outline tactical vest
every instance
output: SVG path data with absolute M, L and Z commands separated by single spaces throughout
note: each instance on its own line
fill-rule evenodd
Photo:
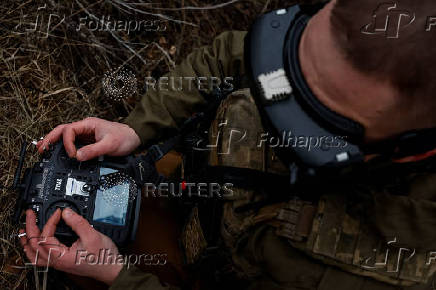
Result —
M 364 276 L 371 277 L 377 280 L 394 285 L 410 286 L 419 283 L 426 283 L 436 270 L 435 262 L 428 266 L 429 252 L 408 249 L 407 246 L 397 244 L 396 237 L 382 237 L 373 228 L 368 220 L 371 208 L 362 196 L 370 196 L 376 190 L 363 184 L 355 184 L 343 188 L 332 186 L 319 194 L 319 199 L 315 202 L 304 201 L 304 191 L 298 194 L 299 198 L 293 198 L 294 194 L 289 192 L 289 200 L 265 205 L 260 208 L 241 209 L 251 204 L 260 203 L 273 193 L 264 190 L 233 188 L 233 194 L 225 199 L 221 221 L 221 236 L 226 248 L 230 250 L 233 262 L 241 277 L 249 278 L 257 275 L 257 268 L 233 253 L 238 243 L 252 227 L 267 224 L 275 228 L 276 234 L 289 242 L 289 244 L 325 264 L 339 267 L 345 271 Z M 235 91 L 222 102 L 209 132 L 209 144 L 213 144 L 209 157 L 209 165 L 251 169 L 265 173 L 288 176 L 290 171 L 276 156 L 272 147 L 261 141 L 266 133 L 262 125 L 261 118 L 255 103 L 248 89 Z M 194 209 L 182 236 L 182 244 L 187 256 L 187 262 L 193 264 L 207 247 L 199 219 L 197 209 Z

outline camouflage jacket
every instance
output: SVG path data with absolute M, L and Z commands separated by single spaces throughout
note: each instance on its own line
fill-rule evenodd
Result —
M 436 235 L 433 231 L 436 225 L 436 174 L 418 171 L 411 174 L 398 174 L 393 182 L 369 186 L 365 183 L 325 188 L 316 204 L 307 204 L 301 201 L 275 204 L 264 208 L 238 213 L 236 208 L 264 199 L 264 195 L 253 190 L 235 190 L 235 195 L 224 203 L 221 233 L 232 258 L 235 270 L 241 279 L 248 281 L 248 289 L 350 289 L 356 287 L 360 289 L 430 289 L 431 281 L 435 268 L 433 261 L 436 249 Z M 241 90 L 228 97 L 218 111 L 217 120 L 232 119 L 232 126 L 251 132 L 244 144 L 233 144 L 231 156 L 211 151 L 209 162 L 213 165 L 221 165 L 247 168 L 279 174 L 287 174 L 287 170 L 270 149 L 258 145 L 258 137 L 263 131 L 258 112 L 248 90 Z M 206 101 L 197 89 L 182 92 L 169 90 L 161 91 L 149 90 L 125 122 L 137 132 L 145 146 L 162 137 L 162 132 L 169 128 L 177 128 L 183 120 L 202 108 Z M 166 76 L 171 77 L 217 77 L 221 79 L 245 73 L 243 54 L 245 32 L 232 31 L 221 35 L 215 39 L 212 46 L 201 48 L 190 54 L 186 60 Z M 162 286 L 156 277 L 133 267 L 129 270 L 124 267 L 110 289 L 172 289 L 172 286 Z M 215 121 L 211 129 L 211 136 L 216 136 L 219 125 Z M 298 217 L 310 216 L 310 222 L 299 223 Z M 231 145 L 220 143 L 217 150 L 225 150 Z M 189 87 L 188 80 L 184 79 L 184 86 Z M 307 210 L 309 214 L 301 214 Z

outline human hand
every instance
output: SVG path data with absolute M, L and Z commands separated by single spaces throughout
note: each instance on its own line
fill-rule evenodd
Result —
M 30 209 L 26 211 L 26 234 L 20 238 L 20 242 L 23 247 L 27 257 L 31 263 L 37 266 L 52 267 L 58 270 L 81 276 L 87 276 L 111 285 L 122 269 L 123 263 L 117 258 L 120 257 L 117 247 L 110 238 L 97 231 L 89 224 L 87 220 L 70 209 L 67 208 L 62 211 L 58 208 L 55 212 L 48 220 L 41 233 L 36 224 L 36 214 Z M 53 236 L 56 230 L 56 226 L 62 218 L 80 238 L 68 248 Z M 104 257 L 113 257 L 100 261 L 100 255 L 103 250 L 105 254 Z M 22 228 L 19 233 L 25 233 Z
M 133 151 L 139 146 L 141 142 L 139 137 L 134 130 L 125 124 L 105 120 L 92 117 L 74 123 L 59 125 L 54 129 L 42 140 L 37 143 L 38 152 L 41 153 L 51 144 L 55 144 L 62 136 L 65 149 L 70 158 L 75 158 L 79 161 L 86 161 L 102 155 L 119 156 L 127 155 Z M 93 143 L 80 149 L 78 151 L 74 144 L 76 137 L 84 139 Z

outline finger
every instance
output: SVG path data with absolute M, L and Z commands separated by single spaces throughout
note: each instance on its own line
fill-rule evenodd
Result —
M 26 231 L 27 237 L 28 239 L 35 238 L 39 238 L 40 236 L 40 231 L 37 225 L 36 224 L 36 216 L 33 210 L 29 209 L 26 212 Z
M 34 265 L 47 265 L 47 259 L 45 258 L 44 251 L 40 251 L 39 249 L 35 249 L 26 241 L 25 240 L 24 242 L 25 237 L 23 237 L 24 239 L 20 239 L 20 242 L 23 246 L 23 250 L 30 263 Z
M 56 229 L 56 227 L 59 222 L 61 218 L 61 210 L 58 208 L 49 219 L 45 225 L 42 232 L 41 236 L 44 237 L 50 237 L 54 236 Z
M 40 254 L 41 258 L 44 258 L 45 260 L 50 262 L 50 265 L 55 266 L 59 259 L 63 257 L 67 250 L 68 249 L 64 244 L 60 243 L 58 239 L 51 237 L 53 238 L 48 238 L 43 242 L 40 243 Z
M 112 151 L 112 150 L 116 145 L 113 141 L 106 137 L 96 143 L 85 146 L 78 150 L 77 155 L 77 160 L 81 161 L 85 161 L 107 154 L 107 153 Z
M 63 135 L 63 139 L 64 147 L 69 157 L 72 158 L 76 157 L 76 147 L 74 143 L 75 143 L 76 136 L 77 134 L 74 128 L 70 125 L 64 129 Z
M 71 227 L 74 232 L 78 235 L 81 240 L 85 243 L 88 241 L 92 241 L 98 234 L 88 222 L 88 221 L 81 216 L 76 213 L 72 210 L 68 208 L 67 208 L 62 211 L 62 217 L 67 225 Z
M 63 140 L 65 149 L 69 156 L 72 158 L 76 157 L 76 153 L 77 149 L 74 143 L 76 139 L 76 136 L 83 135 L 87 135 L 94 134 L 95 130 L 95 126 L 94 121 L 90 118 L 75 122 L 65 127 L 63 134 Z
M 35 262 L 36 253 L 29 245 L 25 245 L 23 249 L 24 252 L 26 256 L 31 263 Z
M 26 227 L 27 239 L 19 242 L 26 243 L 25 248 L 29 247 L 31 250 L 37 254 L 37 258 L 41 258 L 47 261 L 51 255 L 52 251 L 58 251 L 58 247 L 62 246 L 57 239 L 53 237 L 49 238 L 47 237 L 53 236 L 56 228 L 56 224 L 60 221 L 60 210 L 55 212 L 44 227 L 43 233 L 46 235 L 41 236 L 39 229 L 36 224 L 36 216 L 32 210 L 28 210 L 26 213 Z
M 24 248 L 24 247 L 27 243 L 27 236 L 21 236 L 19 239 L 19 241 L 22 247 Z M 19 232 L 19 234 L 21 234 L 25 233 L 25 230 L 24 229 L 20 229 Z
M 39 149 L 40 147 L 43 142 L 43 140 L 41 140 L 37 142 L 36 146 L 39 151 Z
M 27 258 L 32 265 L 41 266 L 47 266 L 48 263 L 46 259 L 40 255 L 40 252 L 34 250 L 28 245 L 27 244 L 24 248 L 24 251 Z
M 41 237 L 40 231 L 37 225 L 36 224 L 36 216 L 33 210 L 29 209 L 26 212 L 26 228 L 27 244 L 35 251 L 39 251 L 39 245 L 43 239 Z M 44 254 L 45 254 L 45 250 L 40 251 Z
M 43 153 L 45 147 L 47 149 L 49 144 L 53 144 L 58 141 L 60 137 L 62 134 L 63 130 L 66 125 L 60 125 L 55 128 L 47 135 L 45 137 L 37 146 L 38 146 L 38 151 L 39 153 Z

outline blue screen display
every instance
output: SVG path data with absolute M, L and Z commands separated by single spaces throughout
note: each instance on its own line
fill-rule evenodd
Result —
M 126 221 L 126 217 L 128 205 L 129 195 L 129 182 L 127 181 L 113 186 L 109 190 L 104 190 L 98 189 L 97 192 L 95 202 L 95 207 L 93 217 L 93 221 L 114 225 L 124 226 Z M 104 176 L 109 174 L 119 172 L 113 169 L 107 168 L 100 168 L 100 176 Z

